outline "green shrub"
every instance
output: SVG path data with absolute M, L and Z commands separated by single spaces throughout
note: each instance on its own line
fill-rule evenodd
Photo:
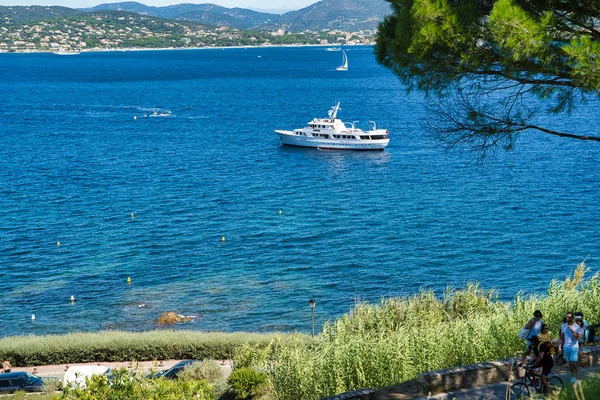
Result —
M 266 393 L 267 389 L 267 377 L 265 373 L 249 368 L 235 368 L 227 381 L 236 397 L 236 399 L 245 400 L 258 398 Z
M 216 398 L 220 400 L 234 400 L 235 396 L 226 380 L 223 380 L 216 382 L 213 386 Z
M 62 386 L 62 382 L 56 378 L 48 377 L 49 378 L 43 377 L 42 379 L 44 383 L 44 388 L 43 393 L 48 394 L 52 394 L 59 390 Z
M 162 378 L 151 380 L 146 379 L 124 369 L 114 371 L 114 379 L 110 382 L 105 375 L 97 375 L 87 380 L 87 385 L 85 389 L 69 387 L 64 388 L 62 399 L 99 400 L 160 400 L 164 399 L 193 400 L 214 400 L 215 394 L 212 385 L 203 380 L 194 381 L 171 380 Z
M 24 391 L 18 390 L 13 393 L 13 400 L 25 400 L 27 397 L 27 393 Z
M 106 331 L 97 333 L 71 333 L 64 335 L 30 336 L 11 336 L 0 339 L 0 359 L 8 359 L 16 367 L 55 364 L 66 364 L 90 362 L 163 360 L 168 359 L 231 359 L 236 349 L 247 344 L 259 347 L 266 347 L 276 335 L 274 334 L 198 332 L 194 331 L 155 330 L 147 332 Z
M 215 361 L 211 360 L 205 360 L 207 361 L 197 362 L 186 366 L 182 372 L 178 375 L 179 379 L 186 380 L 205 380 L 212 384 L 219 382 L 224 380 L 223 368 Z

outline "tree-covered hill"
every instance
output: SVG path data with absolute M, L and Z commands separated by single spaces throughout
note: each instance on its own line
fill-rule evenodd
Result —
M 0 22 L 2 25 L 28 23 L 53 19 L 84 15 L 85 13 L 79 10 L 57 6 L 0 6 Z
M 283 15 L 280 22 L 291 30 L 298 31 L 307 30 L 334 29 L 341 29 L 353 31 L 364 30 L 372 30 L 376 28 L 379 22 L 383 21 L 384 17 L 392 12 L 390 5 L 386 0 L 322 0 L 300 10 L 289 12 Z
M 136 2 L 105 3 L 82 11 L 115 10 L 121 10 L 164 18 L 182 20 L 188 20 L 208 24 L 241 29 L 273 29 L 283 27 L 289 30 L 297 32 L 307 30 L 315 31 L 323 29 L 338 29 L 350 31 L 365 30 L 374 30 L 379 22 L 387 15 L 391 13 L 391 6 L 384 0 L 321 0 L 305 8 L 280 15 L 254 11 L 242 8 L 228 8 L 212 4 L 179 4 L 162 7 L 152 7 Z
M 228 8 L 212 4 L 189 4 L 189 3 L 158 7 L 147 6 L 137 2 L 122 2 L 118 3 L 107 3 L 86 9 L 81 10 L 91 12 L 89 11 L 111 10 L 126 11 L 169 19 L 186 20 L 219 26 L 224 26 L 241 29 L 249 29 L 264 26 L 265 24 L 278 23 L 280 16 L 275 14 L 264 13 L 242 8 Z
M 63 17 L 52 7 L 39 7 L 39 12 L 29 18 L 20 18 L 23 22 L 17 22 L 10 16 L 0 20 L 0 52 L 54 51 L 59 52 L 69 52 L 86 50 L 173 48 L 243 46 L 297 44 L 348 43 L 364 43 L 367 38 L 356 35 L 349 37 L 327 32 L 307 33 L 278 32 L 251 30 L 242 30 L 220 26 L 215 26 L 184 20 L 170 20 L 148 15 L 113 10 L 67 13 Z M 3 7 L 0 11 L 9 10 L 11 16 L 24 16 L 28 7 Z

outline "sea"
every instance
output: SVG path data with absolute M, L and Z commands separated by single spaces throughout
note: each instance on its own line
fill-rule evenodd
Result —
M 0 294 L 1 336 L 111 330 L 145 331 L 160 328 L 155 320 L 165 310 L 196 318 L 190 322 L 169 328 L 205 331 L 311 332 L 310 299 L 315 299 L 316 327 L 349 312 L 357 302 L 374 302 L 431 289 L 442 295 L 444 289 L 478 281 L 482 288 L 497 290 L 500 300 L 511 301 L 517 293 L 544 294 L 552 278 L 563 279 L 584 259 L 592 274 L 600 269 L 600 144 L 525 131 L 510 151 L 498 150 L 482 161 L 473 152 L 446 149 L 425 126 L 430 117 L 423 93 L 408 90 L 391 71 L 377 64 L 371 46 L 346 47 L 350 70 L 336 71 L 343 54 L 320 47 L 253 48 L 109 52 L 90 52 L 67 56 L 48 53 L 0 55 Z M 340 118 L 365 129 L 371 120 L 389 131 L 390 145 L 382 152 L 325 151 L 284 147 L 273 130 L 300 128 L 315 117 L 324 117 L 337 100 L 341 102 Z M 568 115 L 542 118 L 550 128 L 576 133 L 598 133 L 598 100 L 592 99 Z

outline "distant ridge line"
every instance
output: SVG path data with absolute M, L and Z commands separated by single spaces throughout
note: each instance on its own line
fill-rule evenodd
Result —
M 390 4 L 383 0 L 321 0 L 301 9 L 288 11 L 281 14 L 266 12 L 269 10 L 257 10 L 242 8 L 229 8 L 210 3 L 196 4 L 184 3 L 160 7 L 150 6 L 135 1 L 111 3 L 103 3 L 93 7 L 78 9 L 85 12 L 108 10 L 124 11 L 168 19 L 185 20 L 210 25 L 226 26 L 231 28 L 244 29 L 269 29 L 282 28 L 292 31 L 335 29 L 349 31 L 374 30 L 383 17 L 391 12 Z

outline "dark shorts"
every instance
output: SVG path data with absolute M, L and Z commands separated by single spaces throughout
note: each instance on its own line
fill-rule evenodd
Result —
M 547 377 L 548 375 L 551 371 L 553 367 L 553 362 L 549 363 L 543 363 L 541 366 L 541 375 L 543 375 Z

